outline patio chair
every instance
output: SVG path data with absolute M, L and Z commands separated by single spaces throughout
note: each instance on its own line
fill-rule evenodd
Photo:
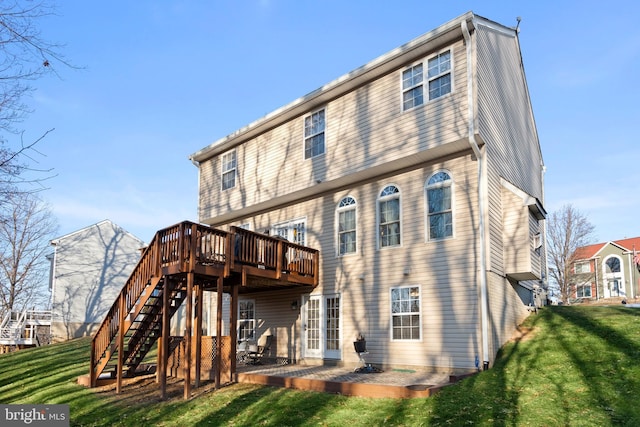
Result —
M 272 335 L 267 335 L 265 341 L 265 345 L 258 345 L 255 351 L 250 351 L 247 355 L 247 363 L 253 365 L 262 364 L 262 359 L 265 353 L 269 351 L 271 346 L 273 337 Z

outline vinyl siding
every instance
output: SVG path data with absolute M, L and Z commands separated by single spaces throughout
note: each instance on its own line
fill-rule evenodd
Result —
M 505 267 L 505 274 L 515 273 L 519 273 L 523 271 L 531 271 L 531 247 L 532 245 L 530 236 L 529 211 L 527 207 L 523 205 L 523 200 L 508 190 L 503 188 L 503 236 Z
M 438 146 L 466 137 L 466 59 L 464 45 L 459 41 L 452 46 L 454 92 L 405 112 L 401 111 L 401 69 L 390 73 L 324 105 L 326 121 L 325 138 L 326 153 L 308 160 L 303 160 L 303 116 L 282 124 L 236 147 L 238 163 L 238 178 L 236 188 L 221 191 L 221 176 L 220 156 L 213 157 L 200 165 L 200 219 L 204 222 L 226 212 L 257 204 L 311 187 L 319 181 L 326 182 L 393 161 L 403 159 Z
M 482 359 L 482 332 L 480 328 L 480 274 L 488 274 L 490 360 L 528 313 L 518 293 L 518 284 L 509 282 L 505 276 L 505 232 L 527 240 L 537 224 L 532 224 L 528 208 L 503 195 L 502 178 L 542 201 L 541 156 L 515 37 L 489 29 L 479 17 L 472 38 L 474 56 L 476 130 L 484 147 L 486 180 L 489 271 L 481 273 L 478 231 L 478 163 L 468 146 L 466 49 L 461 37 L 451 42 L 453 57 L 453 93 L 408 111 L 401 112 L 401 74 L 403 67 L 368 82 L 321 105 L 309 104 L 308 114 L 325 107 L 325 154 L 312 159 L 303 160 L 303 115 L 279 124 L 248 140 L 223 138 L 225 146 L 236 146 L 238 163 L 237 187 L 221 192 L 219 156 L 214 156 L 200 163 L 200 221 L 223 227 L 248 223 L 257 231 L 267 230 L 276 223 L 305 218 L 308 245 L 320 250 L 321 273 L 319 286 L 312 291 L 312 295 L 341 295 L 341 362 L 354 365 L 359 361 L 352 344 L 358 332 L 366 335 L 369 362 L 382 365 L 445 368 L 465 370 L 475 369 L 475 357 Z M 276 356 L 297 360 L 302 356 L 303 316 L 289 307 L 305 289 L 245 295 L 255 298 L 259 335 L 277 335 Z M 430 242 L 426 236 L 424 184 L 432 172 L 448 170 L 453 178 L 453 238 Z M 391 335 L 390 289 L 399 286 L 420 287 L 422 339 L 415 341 L 392 341 Z M 381 190 L 390 183 L 401 189 L 402 244 L 397 247 L 379 249 L 377 238 L 377 200 Z M 357 200 L 357 253 L 337 257 L 336 206 L 345 195 Z M 526 216 L 511 221 L 513 212 Z M 448 46 L 440 46 L 430 54 L 441 52 Z M 407 60 L 405 67 L 417 62 Z
M 489 272 L 488 286 L 490 319 L 492 335 L 490 343 L 490 353 L 495 355 L 502 345 L 510 339 L 517 326 L 521 324 L 529 314 L 526 308 L 516 290 L 516 285 L 511 283 L 505 278 Z
M 477 85 L 479 133 L 486 143 L 489 167 L 495 169 L 498 174 L 529 194 L 542 200 L 542 182 L 540 178 L 542 160 L 523 70 L 517 41 L 515 37 L 491 29 L 483 25 L 478 25 L 476 30 L 477 50 Z
M 503 187 L 500 181 L 500 177 L 495 170 L 491 169 L 487 172 L 488 178 L 488 202 L 489 206 L 488 213 L 487 232 L 490 246 L 489 255 L 489 260 L 490 270 L 500 275 L 504 275 L 504 238 L 505 228 L 503 222 L 503 212 L 506 208 L 503 205 L 503 201 L 502 197 Z
M 90 335 L 101 323 L 139 259 L 140 250 L 144 243 L 110 222 L 104 221 L 55 240 L 52 305 L 52 332 L 56 341 Z
M 307 218 L 307 245 L 320 249 L 322 270 L 320 285 L 313 291 L 314 295 L 340 294 L 342 306 L 342 355 L 344 363 L 354 364 L 358 361 L 352 343 L 359 331 L 366 336 L 369 353 L 368 360 L 373 363 L 402 365 L 465 368 L 473 367 L 474 359 L 479 350 L 477 276 L 475 266 L 478 260 L 477 245 L 475 240 L 477 193 L 475 162 L 469 161 L 470 155 L 466 155 L 439 163 L 425 165 L 417 169 L 372 182 L 366 182 L 334 194 L 320 195 L 314 199 L 242 220 L 254 223 L 257 230 L 269 229 L 274 223 L 296 218 Z M 431 173 L 442 169 L 449 170 L 454 182 L 454 238 L 441 241 L 426 242 L 424 185 Z M 256 310 L 260 324 L 268 325 L 269 331 L 259 331 L 259 334 L 271 333 L 278 336 L 277 356 L 301 354 L 300 342 L 293 339 L 293 331 L 300 330 L 300 322 L 289 308 L 292 300 L 299 298 L 299 294 L 290 293 L 272 294 L 265 300 L 256 294 Z M 392 341 L 390 335 L 390 288 L 405 285 L 420 287 L 422 308 L 422 341 Z M 378 250 L 376 210 L 379 192 L 389 183 L 397 185 L 401 192 L 402 232 L 402 246 Z M 357 200 L 357 254 L 336 256 L 335 212 L 339 201 L 348 194 Z M 290 343 L 295 344 L 295 349 L 289 348 Z

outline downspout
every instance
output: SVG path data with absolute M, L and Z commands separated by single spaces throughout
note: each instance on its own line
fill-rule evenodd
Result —
M 465 40 L 467 63 L 467 92 L 469 121 L 468 130 L 468 135 L 469 143 L 477 159 L 478 165 L 478 199 L 479 211 L 478 228 L 480 244 L 480 281 L 481 315 L 482 350 L 483 354 L 483 370 L 489 369 L 489 343 L 488 312 L 487 269 L 486 241 L 485 230 L 485 206 L 486 198 L 484 172 L 483 167 L 484 161 L 484 157 L 477 143 L 475 135 L 474 122 L 475 114 L 474 109 L 473 86 L 472 47 L 470 41 L 470 34 L 465 19 L 461 23 L 462 32 Z

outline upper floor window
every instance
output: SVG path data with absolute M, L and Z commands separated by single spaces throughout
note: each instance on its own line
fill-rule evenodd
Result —
M 605 264 L 606 268 L 606 273 L 620 273 L 621 271 L 620 259 L 616 257 L 611 257 L 606 260 Z
M 357 243 L 356 230 L 356 201 L 353 197 L 349 196 L 342 199 L 338 205 L 337 212 L 338 234 L 338 251 L 339 255 L 342 255 L 356 252 Z
M 416 64 L 406 69 L 402 72 L 402 95 L 403 111 L 416 107 L 424 103 L 424 86 L 428 84 L 428 100 L 433 100 L 438 98 L 451 92 L 451 51 L 447 50 L 427 60 L 427 72 L 425 77 L 423 63 Z
M 401 243 L 400 190 L 395 185 L 388 185 L 381 191 L 378 201 L 378 227 L 379 247 L 399 246 Z
M 429 96 L 429 100 L 435 99 L 451 92 L 451 53 L 449 50 L 438 55 L 428 60 L 428 66 Z
M 576 262 L 575 265 L 575 274 L 579 274 L 588 273 L 591 271 L 590 263 L 588 262 Z
M 452 196 L 452 181 L 448 172 L 440 171 L 432 175 L 427 182 L 426 189 L 427 211 L 427 220 L 428 240 L 434 240 L 447 238 L 453 236 Z
M 404 71 L 402 75 L 403 101 L 403 110 L 407 110 L 423 104 L 423 64 L 418 64 Z
M 325 110 L 323 109 L 304 117 L 304 154 L 305 160 L 325 153 Z
M 404 286 L 391 288 L 391 306 L 392 340 L 417 340 L 421 339 L 421 319 L 420 288 L 417 286 Z
M 221 174 L 222 186 L 222 190 L 224 190 L 235 187 L 236 183 L 236 174 L 237 166 L 236 153 L 235 149 L 222 155 L 222 169 Z

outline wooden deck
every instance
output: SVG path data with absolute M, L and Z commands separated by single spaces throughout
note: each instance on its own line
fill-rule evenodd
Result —
M 184 342 L 185 361 L 181 364 L 185 381 L 185 399 L 190 396 L 193 367 L 196 387 L 200 380 L 202 329 L 202 299 L 204 290 L 216 291 L 218 306 L 216 336 L 221 337 L 223 293 L 231 294 L 230 336 L 236 336 L 237 303 L 238 295 L 242 293 L 296 287 L 316 287 L 319 280 L 319 251 L 278 238 L 234 227 L 229 232 L 190 222 L 184 222 L 157 232 L 149 246 L 144 249 L 140 260 L 92 340 L 91 367 L 88 377 L 78 380 L 94 388 L 101 381 L 115 381 L 119 393 L 123 378 L 132 376 L 154 343 L 158 340 L 158 375 L 163 396 L 171 353 L 169 323 L 172 316 L 186 300 L 186 322 L 185 335 L 195 338 Z M 213 351 L 216 385 L 220 384 L 220 378 L 235 373 L 235 357 L 223 362 L 221 354 L 236 354 L 236 341 L 230 339 L 230 348 L 223 351 L 221 338 Z

